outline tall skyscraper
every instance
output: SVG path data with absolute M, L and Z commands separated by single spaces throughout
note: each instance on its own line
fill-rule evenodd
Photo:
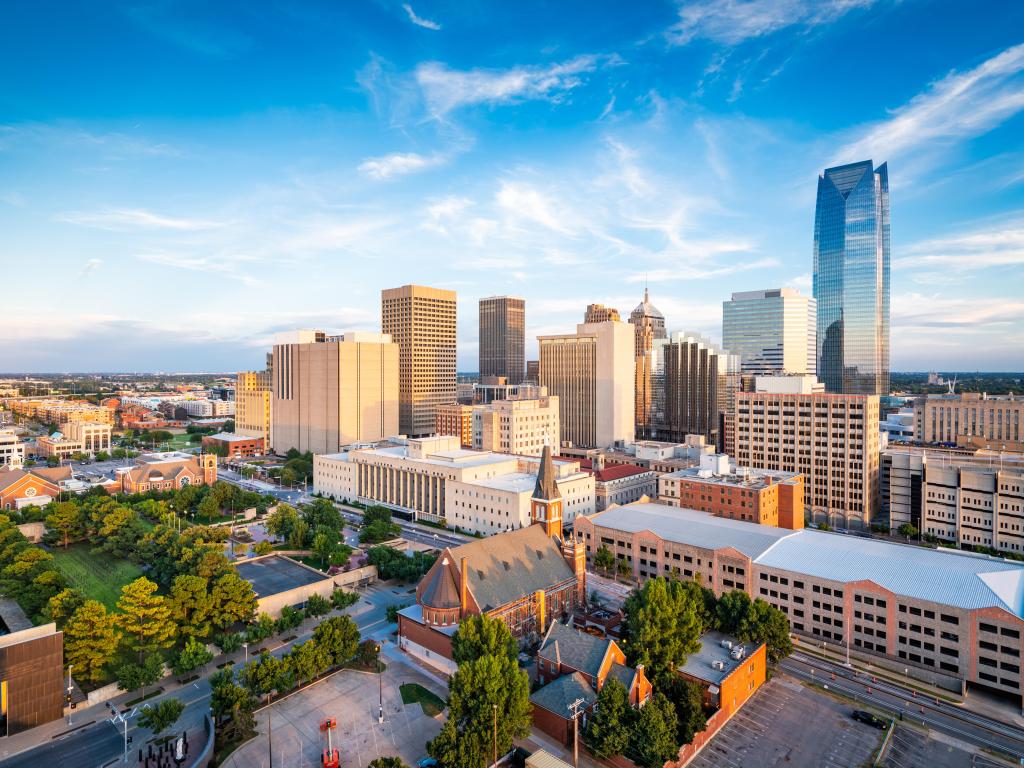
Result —
M 587 305 L 584 319 L 584 323 L 598 323 L 612 321 L 619 322 L 621 318 L 617 309 L 610 307 L 606 307 L 602 304 L 596 303 Z
M 732 293 L 731 300 L 723 302 L 722 346 L 741 358 L 741 369 L 744 374 L 764 375 L 781 374 L 815 375 L 816 371 L 817 345 L 816 301 L 791 288 L 782 288 Z
M 559 399 L 561 439 L 580 447 L 608 447 L 619 441 L 632 441 L 634 437 L 634 329 L 628 323 L 609 322 L 578 324 L 576 333 L 538 337 L 540 356 L 539 384 L 546 387 L 549 394 Z
M 488 376 L 505 377 L 508 384 L 519 384 L 524 380 L 525 366 L 525 300 L 517 297 L 497 296 L 479 300 L 479 372 L 482 379 Z
M 819 176 L 815 219 L 813 292 L 817 307 L 818 375 L 830 393 L 887 395 L 889 390 L 890 220 L 887 163 L 874 170 L 872 160 L 827 169 Z
M 235 430 L 236 434 L 264 439 L 265 450 L 270 450 L 273 444 L 271 437 L 272 389 L 271 369 L 261 371 L 246 371 L 237 373 L 235 399 L 236 406 L 235 415 Z
M 409 436 L 424 436 L 433 434 L 435 427 L 435 410 L 438 405 L 456 402 L 456 293 L 452 291 L 415 285 L 382 290 L 382 332 L 390 335 L 400 348 L 399 363 L 400 432 Z
M 650 302 L 647 288 L 645 288 L 643 300 L 631 313 L 629 323 L 635 328 L 635 422 L 637 435 L 644 438 L 651 437 L 652 375 L 652 351 L 655 340 L 666 338 L 665 319 L 661 312 Z
M 278 334 L 273 348 L 272 375 L 273 397 L 271 409 L 271 434 L 275 451 L 282 454 L 293 448 L 318 454 L 337 452 L 343 446 L 357 442 L 380 440 L 395 435 L 398 429 L 398 393 L 399 349 L 387 334 L 358 332 L 335 336 L 306 332 Z

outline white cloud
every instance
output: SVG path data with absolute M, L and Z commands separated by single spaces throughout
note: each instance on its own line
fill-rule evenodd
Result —
M 728 45 L 736 45 L 750 39 L 763 37 L 792 26 L 811 28 L 831 23 L 853 10 L 872 6 L 876 0 L 699 0 L 681 4 L 678 11 L 679 21 L 668 30 L 667 37 L 672 45 L 685 45 L 696 39 L 705 39 Z
M 416 153 L 393 153 L 383 156 L 364 160 L 358 167 L 359 172 L 372 179 L 379 180 L 385 180 L 398 176 L 415 173 L 443 165 L 447 161 L 447 157 L 441 154 L 423 155 Z
M 905 105 L 894 111 L 892 117 L 870 127 L 841 151 L 833 163 L 856 161 L 866 158 L 893 159 L 919 149 L 932 149 L 936 143 L 972 138 L 983 134 L 1024 109 L 1024 85 L 1020 76 L 1024 68 L 1024 43 L 1005 50 L 966 72 L 953 72 L 936 82 Z
M 143 209 L 110 209 L 100 212 L 74 212 L 58 215 L 56 220 L 107 231 L 154 230 L 195 231 L 215 229 L 224 226 L 224 222 L 190 218 L 177 218 L 154 213 Z
M 1024 322 L 1024 302 L 1020 299 L 1010 299 L 996 296 L 980 301 L 974 298 L 951 298 L 938 294 L 926 295 L 911 293 L 891 297 L 891 319 L 894 325 L 899 325 L 904 333 L 914 328 L 962 328 L 968 331 L 991 333 L 991 328 L 983 330 L 981 326 L 1006 325 Z
M 971 231 L 928 240 L 913 244 L 903 250 L 904 255 L 894 261 L 894 266 L 900 268 L 933 268 L 960 273 L 970 272 L 995 267 L 1024 266 L 1024 221 L 1017 220 L 994 227 L 990 226 Z
M 427 29 L 437 31 L 441 30 L 441 25 L 434 21 L 420 17 L 416 14 L 410 4 L 403 4 L 403 8 L 406 12 L 409 19 L 414 25 Z
M 91 258 L 84 264 L 79 274 L 79 278 L 85 278 L 92 274 L 102 264 L 102 260 L 97 258 Z
M 615 62 L 618 58 L 581 55 L 567 61 L 547 66 L 520 66 L 502 70 L 477 69 L 464 71 L 454 70 L 439 62 L 426 62 L 417 67 L 415 77 L 431 114 L 440 118 L 461 107 L 482 104 L 496 105 L 531 99 L 561 100 L 568 92 L 584 83 L 583 76 L 594 71 L 604 62 Z
M 658 269 L 647 272 L 630 274 L 626 278 L 627 283 L 644 283 L 649 281 L 656 283 L 670 282 L 682 280 L 706 279 L 726 276 L 741 272 L 777 267 L 779 263 L 775 258 L 763 258 L 747 262 L 734 262 L 720 266 L 710 265 L 698 265 L 680 261 L 675 267 Z
M 497 205 L 515 219 L 528 221 L 563 234 L 570 234 L 573 230 L 571 219 L 555 199 L 538 189 L 523 182 L 505 181 L 501 185 L 496 197 Z
M 246 265 L 256 260 L 248 257 L 233 257 L 195 256 L 186 254 L 162 252 L 136 254 L 139 260 L 163 266 L 192 271 L 210 273 L 237 280 L 248 286 L 252 286 L 258 283 L 251 269 L 245 269 Z

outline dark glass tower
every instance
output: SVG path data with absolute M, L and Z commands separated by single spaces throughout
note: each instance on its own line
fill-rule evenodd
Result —
M 827 169 L 818 179 L 814 237 L 814 267 L 813 290 L 817 305 L 818 376 L 830 393 L 888 395 L 889 387 L 890 221 L 887 164 L 874 168 L 871 160 Z

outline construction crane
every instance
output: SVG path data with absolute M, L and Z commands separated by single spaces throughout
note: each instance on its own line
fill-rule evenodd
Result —
M 320 729 L 326 736 L 327 748 L 322 751 L 321 768 L 340 768 L 340 758 L 339 751 L 332 746 L 332 732 L 336 729 L 337 725 L 335 718 L 328 718 L 321 723 Z

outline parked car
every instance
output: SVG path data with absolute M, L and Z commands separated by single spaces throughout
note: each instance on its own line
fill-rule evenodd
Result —
M 870 712 L 862 710 L 855 710 L 852 714 L 853 719 L 873 727 L 880 729 L 885 729 L 888 724 L 886 720 Z
M 439 764 L 437 760 L 430 757 L 426 757 L 421 759 L 416 762 L 416 768 L 438 768 Z

